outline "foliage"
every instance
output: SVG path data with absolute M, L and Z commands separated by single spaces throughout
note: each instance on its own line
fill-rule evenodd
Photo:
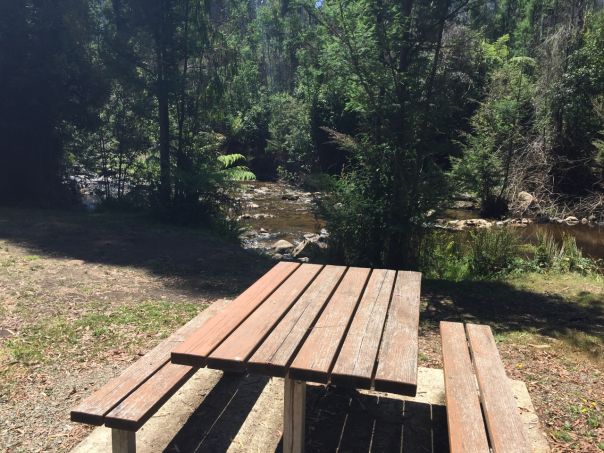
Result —
M 572 235 L 564 235 L 561 242 L 556 241 L 551 234 L 539 234 L 537 243 L 533 250 L 532 256 L 524 257 L 519 244 L 519 239 L 513 231 L 505 228 L 476 230 L 467 234 L 433 231 L 428 231 L 423 235 L 420 248 L 419 268 L 427 278 L 457 281 L 474 279 L 499 277 L 508 274 L 524 275 L 528 272 L 576 273 L 595 276 L 601 275 L 602 263 L 584 256 Z
M 420 248 L 420 263 L 419 267 L 426 278 L 456 281 L 461 281 L 470 277 L 470 261 L 466 251 L 465 243 L 463 245 L 456 236 L 446 232 L 433 231 L 424 235 Z
M 600 266 L 598 262 L 588 257 L 584 257 L 582 252 L 577 246 L 575 237 L 565 233 L 560 244 L 550 233 L 539 233 L 537 239 L 538 242 L 533 260 L 537 268 L 542 271 L 551 271 L 564 273 L 569 272 L 575 272 L 586 275 L 593 274 L 598 274 Z
M 496 229 L 483 229 L 470 233 L 470 267 L 473 274 L 481 276 L 493 276 L 510 270 L 511 266 L 518 254 L 518 238 L 513 232 L 506 228 L 498 228 Z
M 491 68 L 488 85 L 488 95 L 471 119 L 472 133 L 464 134 L 463 156 L 459 158 L 452 158 L 452 169 L 449 175 L 453 186 L 459 191 L 470 191 L 476 193 L 481 201 L 483 215 L 499 217 L 506 212 L 506 205 L 501 201 L 507 199 L 512 176 L 511 172 L 530 139 L 531 127 L 534 111 L 532 100 L 534 88 L 533 72 L 535 61 L 529 58 L 511 57 L 507 44 L 509 36 L 505 35 L 493 43 L 483 43 L 484 58 Z
M 428 3 L 401 2 L 335 1 L 325 3 L 319 8 L 307 7 L 325 34 L 317 68 L 328 78 L 325 88 L 342 98 L 345 110 L 354 113 L 358 119 L 357 129 L 348 134 L 340 130 L 328 131 L 330 140 L 348 153 L 347 165 L 330 199 L 326 201 L 324 209 L 335 250 L 348 263 L 412 267 L 416 265 L 418 243 L 422 221 L 429 210 L 439 205 L 447 188 L 442 176 L 445 156 L 454 149 L 454 128 L 445 125 L 468 103 L 468 87 L 475 71 L 472 39 L 462 32 L 445 34 L 445 28 L 453 27 L 454 19 L 461 9 L 457 2 L 440 1 Z M 467 59 L 453 57 L 444 50 L 448 45 L 455 46 L 461 41 L 468 45 Z M 459 79 L 445 77 L 446 71 L 454 71 L 466 84 L 459 84 Z M 397 17 L 395 21 L 383 20 L 387 17 Z
M 271 116 L 268 126 L 270 137 L 267 141 L 267 152 L 273 154 L 278 162 L 280 162 L 286 171 L 295 173 L 308 172 L 312 165 L 313 145 L 311 140 L 309 110 L 307 105 L 303 102 L 286 93 L 272 95 L 269 102 Z

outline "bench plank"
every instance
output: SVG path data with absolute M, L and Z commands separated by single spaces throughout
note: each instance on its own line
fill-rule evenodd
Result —
M 322 269 L 323 265 L 305 264 L 300 267 L 253 313 L 212 352 L 207 358 L 207 367 L 212 368 L 218 368 L 223 370 L 242 371 L 246 366 L 245 362 L 312 282 Z
M 307 381 L 326 383 L 338 352 L 370 273 L 370 269 L 350 267 L 346 273 L 325 309 L 317 321 L 303 345 L 290 366 L 289 378 Z
M 220 343 L 227 334 L 231 333 L 252 313 L 299 267 L 299 263 L 280 262 L 232 302 L 229 307 L 218 314 L 208 321 L 203 329 L 192 335 L 172 352 L 172 361 L 176 363 L 195 366 L 205 366 L 205 359 L 198 356 L 207 357 Z
M 107 427 L 131 431 L 137 431 L 171 396 L 195 373 L 196 368 L 184 365 L 176 365 L 168 362 L 156 373 L 139 387 L 105 416 L 105 423 Z
M 520 414 L 501 360 L 490 327 L 485 325 L 466 324 L 466 329 L 480 391 L 481 400 L 491 445 L 493 453 L 522 453 L 531 451 L 529 444 L 526 439 Z
M 214 303 L 133 364 L 118 376 L 112 379 L 90 396 L 79 404 L 76 408 L 71 411 L 71 421 L 85 423 L 99 426 L 103 424 L 103 417 L 109 412 L 120 402 L 135 390 L 152 375 L 169 361 L 171 351 L 181 343 L 190 335 L 199 330 L 207 320 L 227 306 L 228 301 L 224 300 Z
M 371 388 L 372 375 L 374 370 L 389 303 L 391 299 L 396 272 L 391 270 L 378 269 L 373 271 L 359 305 L 331 375 L 331 383 L 345 385 L 360 388 Z
M 476 380 L 474 375 L 463 324 L 443 321 L 440 325 L 443 363 L 445 382 L 445 396 L 447 412 L 450 451 L 454 453 L 489 453 L 489 448 L 479 398 Z
M 284 377 L 286 373 L 286 368 L 293 358 L 294 354 L 308 334 L 310 328 L 315 321 L 343 276 L 347 267 L 339 266 L 326 266 L 287 314 L 276 327 L 253 355 L 248 362 L 248 369 L 253 372 L 264 373 Z
M 419 313 L 421 278 L 421 273 L 408 271 L 398 271 L 378 356 L 378 363 L 373 385 L 375 390 L 389 392 L 415 395 L 417 384 L 418 333 L 419 327 Z

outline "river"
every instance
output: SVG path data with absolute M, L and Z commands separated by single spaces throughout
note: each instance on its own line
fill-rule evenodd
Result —
M 240 223 L 248 228 L 242 236 L 243 245 L 247 248 L 268 251 L 277 240 L 284 239 L 296 245 L 303 240 L 306 234 L 319 234 L 325 223 L 316 215 L 314 201 L 322 195 L 317 192 L 306 192 L 295 187 L 284 183 L 254 181 L 242 183 L 238 197 L 244 205 Z M 536 242 L 538 232 L 548 232 L 559 240 L 565 233 L 573 235 L 586 256 L 598 259 L 604 259 L 604 227 L 595 225 L 580 225 L 570 226 L 565 224 L 545 223 L 547 224 L 532 223 L 522 227 L 513 227 L 523 242 Z M 446 210 L 446 217 L 456 219 L 468 219 L 478 217 L 477 212 L 469 209 Z

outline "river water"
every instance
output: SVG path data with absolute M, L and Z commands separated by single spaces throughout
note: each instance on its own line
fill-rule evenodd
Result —
M 284 239 L 296 245 L 303 240 L 305 234 L 319 233 L 324 226 L 324 222 L 316 215 L 314 201 L 321 197 L 320 193 L 305 192 L 290 185 L 282 183 L 253 181 L 240 184 L 239 198 L 244 206 L 241 222 L 249 230 L 241 237 L 245 248 L 269 250 L 277 240 Z M 604 227 L 595 225 L 571 225 L 550 223 L 544 224 L 533 223 L 523 227 L 513 227 L 523 242 L 536 242 L 538 232 L 549 233 L 559 240 L 565 233 L 573 235 L 585 255 L 593 258 L 604 259 Z M 454 219 L 466 219 L 479 217 L 477 211 L 465 209 L 446 210 L 446 217 Z

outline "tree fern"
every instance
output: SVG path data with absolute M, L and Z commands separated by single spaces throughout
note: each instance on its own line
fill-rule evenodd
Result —
M 227 180 L 236 181 L 246 181 L 255 180 L 256 178 L 255 174 L 246 166 L 242 165 L 235 165 L 247 159 L 241 154 L 233 153 L 235 154 L 227 154 L 218 156 L 218 160 L 222 167 L 220 172 Z

